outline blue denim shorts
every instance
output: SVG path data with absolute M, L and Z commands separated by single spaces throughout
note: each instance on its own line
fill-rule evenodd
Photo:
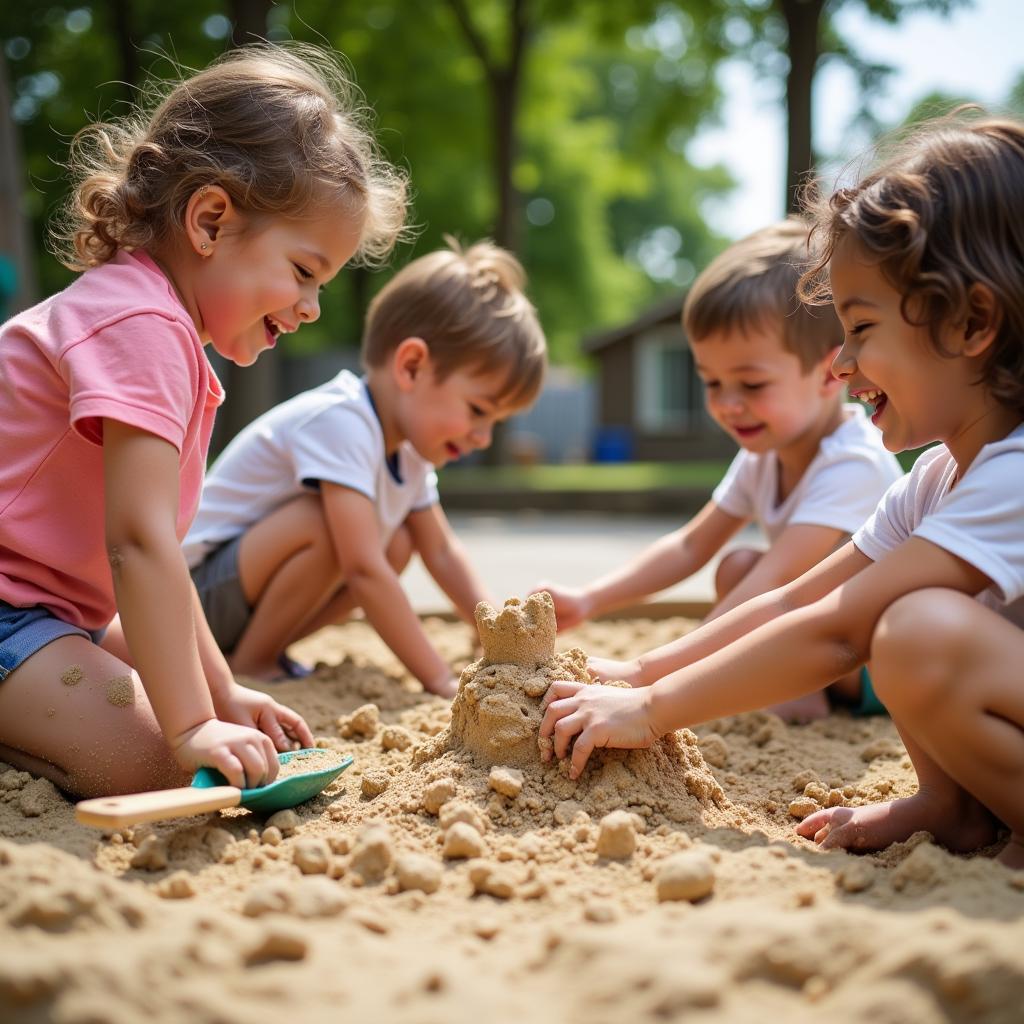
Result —
M 102 635 L 102 631 L 92 634 L 59 618 L 47 609 L 37 605 L 24 608 L 18 608 L 0 600 L 0 682 L 40 649 L 55 640 L 68 635 L 77 635 L 96 642 Z

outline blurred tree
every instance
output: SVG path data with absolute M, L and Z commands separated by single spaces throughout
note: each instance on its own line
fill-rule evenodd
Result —
M 36 300 L 36 277 L 31 242 L 30 224 L 24 205 L 24 174 L 17 128 L 12 119 L 6 56 L 0 49 L 0 321 L 30 305 Z
M 499 68 L 508 64 L 507 29 L 515 1 L 527 17 L 520 63 L 506 191 L 498 183 L 497 142 L 487 72 L 448 4 L 409 5 L 398 0 L 373 0 L 361 5 L 305 0 L 299 5 L 271 4 L 266 0 L 180 0 L 172 7 L 153 0 L 92 0 L 72 9 L 55 5 L 42 16 L 27 5 L 5 12 L 0 34 L 10 56 L 14 115 L 24 144 L 29 183 L 27 199 L 38 239 L 48 213 L 63 196 L 67 183 L 59 168 L 70 136 L 90 118 L 117 116 L 149 76 L 165 79 L 206 63 L 234 40 L 261 33 L 272 39 L 298 38 L 331 45 L 348 56 L 377 114 L 377 134 L 391 159 L 409 168 L 415 192 L 411 219 L 418 227 L 418 239 L 395 255 L 396 265 L 438 246 L 448 231 L 467 241 L 508 230 L 530 274 L 530 285 L 557 360 L 576 360 L 579 336 L 628 316 L 661 293 L 680 288 L 723 241 L 708 233 L 699 212 L 705 197 L 725 194 L 732 184 L 721 169 L 695 167 L 687 157 L 688 142 L 719 101 L 714 67 L 729 50 L 720 0 L 696 0 L 685 10 L 647 0 L 580 7 L 569 0 L 464 0 L 464 10 Z M 347 269 L 334 287 L 325 291 L 322 319 L 286 341 L 286 354 L 358 342 L 366 301 L 388 275 Z M 44 292 L 61 287 L 71 276 L 48 257 L 38 262 Z M 257 383 L 250 369 L 228 385 L 235 395 Z M 501 229 L 504 208 L 515 227 Z
M 801 186 L 813 172 L 816 161 L 812 134 L 813 86 L 816 73 L 826 61 L 838 61 L 847 65 L 857 77 L 862 108 L 861 119 L 869 118 L 868 105 L 892 71 L 890 67 L 864 60 L 857 52 L 853 42 L 841 36 L 836 26 L 836 17 L 842 8 L 858 5 L 874 17 L 893 25 L 913 13 L 927 10 L 944 16 L 959 7 L 969 6 L 974 0 L 755 0 L 751 3 L 734 0 L 721 0 L 723 7 L 730 9 L 734 17 L 745 19 L 748 25 L 750 42 L 746 53 L 760 69 L 784 78 L 787 132 L 786 205 L 787 210 L 798 209 Z

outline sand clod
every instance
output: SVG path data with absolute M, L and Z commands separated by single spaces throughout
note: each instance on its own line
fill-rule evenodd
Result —
M 655 880 L 657 897 L 660 902 L 669 901 L 695 901 L 710 895 L 713 890 L 715 878 L 714 866 L 710 857 L 700 850 L 690 850 L 670 856 L 657 873 Z

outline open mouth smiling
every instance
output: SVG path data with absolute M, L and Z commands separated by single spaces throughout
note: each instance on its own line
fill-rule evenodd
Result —
M 879 389 L 865 389 L 853 393 L 853 397 L 858 400 L 872 406 L 874 410 L 871 418 L 874 423 L 887 404 L 887 395 Z

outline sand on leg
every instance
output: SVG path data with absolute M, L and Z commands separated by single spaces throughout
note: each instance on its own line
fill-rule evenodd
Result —
M 919 792 L 909 799 L 861 808 L 837 808 L 813 814 L 798 826 L 798 833 L 831 848 L 878 849 L 924 829 L 953 850 L 971 850 L 995 839 L 994 816 L 1010 827 L 1013 837 L 1002 859 L 1008 863 L 1024 863 L 1024 693 L 1018 669 L 1024 654 L 1024 632 L 968 596 L 945 590 L 924 590 L 902 598 L 885 611 L 877 626 L 871 647 L 877 692 L 893 715 L 918 774 Z
M 81 636 L 66 636 L 47 644 L 0 682 L 0 758 L 17 767 L 43 775 L 68 792 L 84 797 L 141 791 L 188 784 L 188 775 L 179 767 L 165 741 L 137 674 L 121 661 Z

